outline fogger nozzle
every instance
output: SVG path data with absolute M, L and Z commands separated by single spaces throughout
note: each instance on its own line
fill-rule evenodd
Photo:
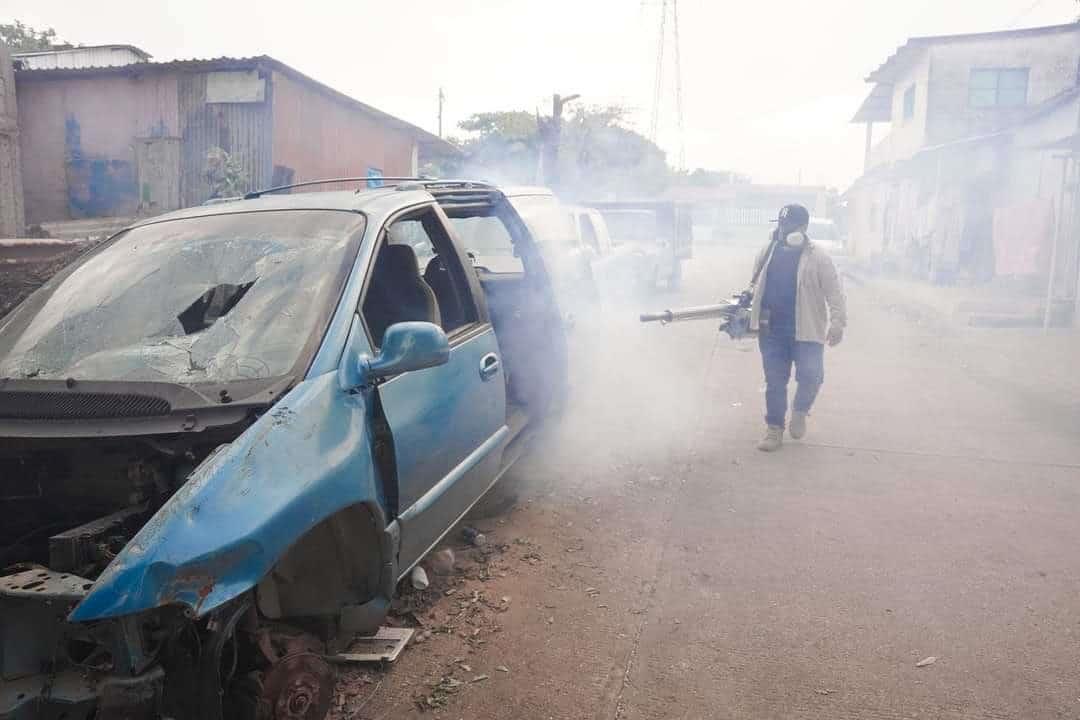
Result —
M 751 295 L 744 293 L 722 303 L 640 314 L 640 322 L 659 322 L 663 324 L 686 321 L 714 319 L 721 320 L 719 329 L 735 339 L 753 335 L 750 326 L 750 312 L 749 308 Z
M 640 314 L 640 322 L 654 322 L 658 321 L 664 324 L 668 323 L 695 320 L 710 319 L 717 319 L 729 317 L 732 312 L 737 306 L 733 302 L 726 301 L 713 305 L 700 306 L 649 313 Z

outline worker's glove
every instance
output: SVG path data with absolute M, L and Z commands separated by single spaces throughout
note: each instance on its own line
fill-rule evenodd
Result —
M 828 331 L 826 339 L 827 344 L 831 347 L 837 346 L 843 340 L 844 331 L 842 327 L 836 326 L 831 326 Z

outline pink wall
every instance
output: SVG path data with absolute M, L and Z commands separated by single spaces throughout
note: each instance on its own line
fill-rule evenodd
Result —
M 71 218 L 66 171 L 66 124 L 69 117 L 78 125 L 82 154 L 130 163 L 133 172 L 135 163 L 134 138 L 158 134 L 174 136 L 179 133 L 177 113 L 177 83 L 175 74 L 146 74 L 137 76 L 115 75 L 58 79 L 17 79 L 18 107 L 23 174 L 26 220 L 28 224 Z
M 412 175 L 413 139 L 407 131 L 394 128 L 354 107 L 338 101 L 318 90 L 302 84 L 279 72 L 273 72 L 273 165 L 293 168 L 295 181 L 337 177 L 366 176 L 368 168 L 379 168 L 387 177 Z

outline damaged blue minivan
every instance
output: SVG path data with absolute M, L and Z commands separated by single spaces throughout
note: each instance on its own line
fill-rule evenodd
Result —
M 521 455 L 542 419 L 558 406 L 565 391 L 567 363 L 563 324 L 538 244 L 507 194 L 484 183 L 409 181 L 386 187 L 295 193 L 270 191 L 153 218 L 121 232 L 62 270 L 2 321 L 0 337 L 0 718 L 323 718 L 334 686 L 326 657 L 381 626 L 399 580 L 436 544 Z

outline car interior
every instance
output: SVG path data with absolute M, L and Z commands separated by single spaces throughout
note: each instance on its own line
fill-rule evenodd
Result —
M 440 325 L 453 342 L 455 334 L 476 322 L 480 316 L 465 273 L 475 273 L 483 292 L 483 299 L 500 347 L 507 401 L 508 423 L 515 434 L 528 424 L 528 418 L 546 413 L 553 397 L 552 378 L 558 371 L 550 365 L 561 353 L 549 351 L 561 341 L 558 313 L 541 280 L 530 249 L 514 247 L 514 254 L 522 256 L 517 270 L 497 273 L 470 263 L 466 268 L 439 218 L 432 210 L 396 220 L 381 239 L 362 312 L 375 347 L 380 347 L 385 329 L 396 322 L 425 321 Z M 455 218 L 485 216 L 497 225 L 508 242 L 513 242 L 514 233 L 524 233 L 490 203 L 479 207 L 443 205 L 456 231 Z M 470 250 L 468 238 L 457 238 L 464 249 Z

